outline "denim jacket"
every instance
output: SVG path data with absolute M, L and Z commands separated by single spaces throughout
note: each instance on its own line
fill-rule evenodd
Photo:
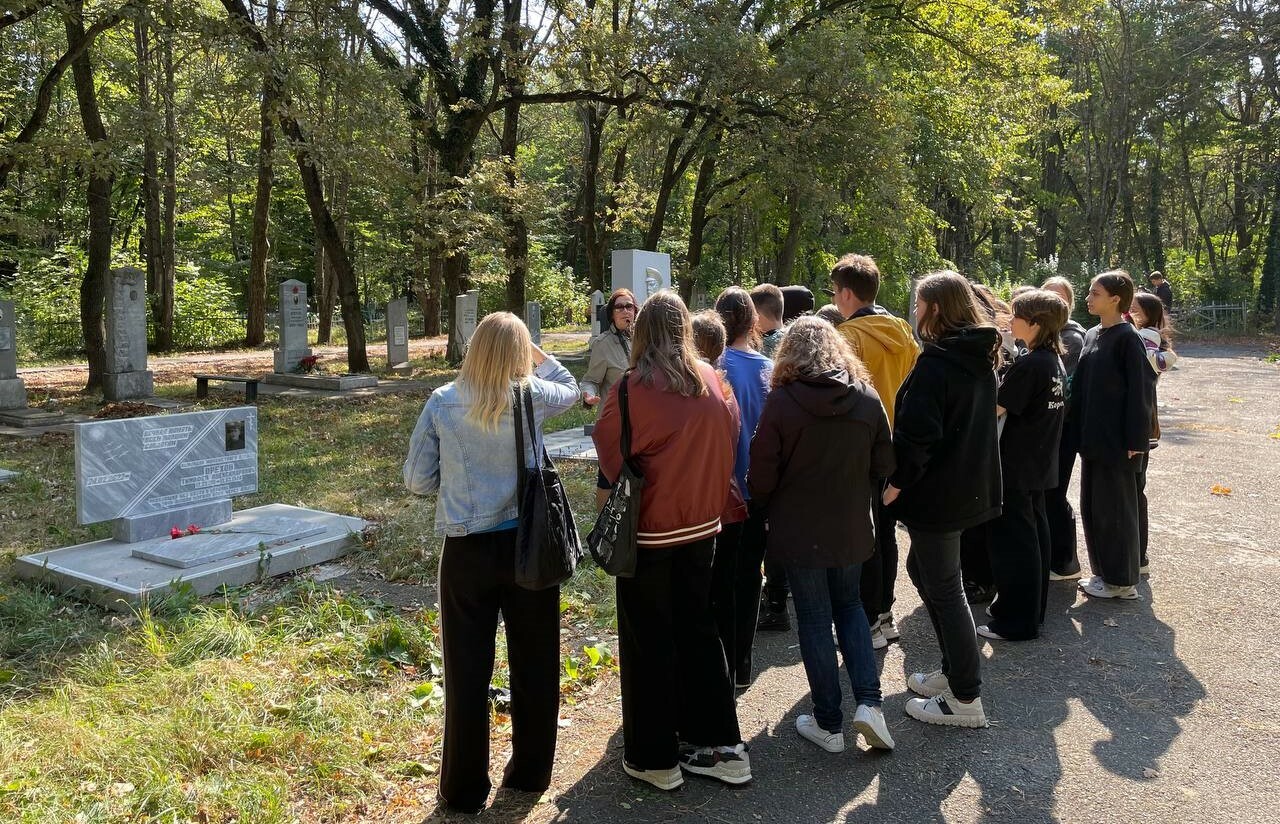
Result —
M 435 522 L 437 534 L 456 537 L 482 531 L 518 517 L 516 496 L 517 482 L 513 417 L 510 410 L 504 413 L 495 432 L 484 431 L 466 418 L 470 399 L 465 385 L 455 381 L 436 389 L 427 400 L 412 434 L 403 473 L 406 488 L 417 495 L 428 495 L 438 491 Z M 537 435 L 540 444 L 543 421 L 570 408 L 579 398 L 577 383 L 569 371 L 549 356 L 529 378 Z M 527 465 L 533 466 L 532 450 L 526 433 Z

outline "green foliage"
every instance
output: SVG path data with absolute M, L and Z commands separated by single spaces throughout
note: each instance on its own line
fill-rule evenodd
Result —
M 18 357 L 23 360 L 73 354 L 82 348 L 83 342 L 79 321 L 80 284 L 86 264 L 86 256 L 81 248 L 66 245 L 50 255 L 28 257 L 19 268 L 10 291 L 10 297 L 14 301 L 18 324 L 17 337 Z

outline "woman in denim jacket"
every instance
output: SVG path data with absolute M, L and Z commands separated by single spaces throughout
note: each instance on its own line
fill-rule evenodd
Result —
M 477 327 L 457 380 L 432 392 L 412 434 L 403 476 L 409 491 L 421 495 L 436 493 L 436 530 L 446 536 L 440 564 L 439 597 L 445 671 L 445 723 L 439 801 L 447 809 L 474 813 L 483 809 L 489 795 L 489 686 L 493 671 L 497 622 L 501 612 L 507 637 L 513 735 L 512 753 L 501 786 L 539 794 L 549 786 L 556 741 L 559 689 L 559 587 L 530 592 L 513 583 L 517 519 L 517 468 L 512 406 L 514 386 L 527 383 L 532 393 L 535 431 L 540 441 L 542 421 L 566 410 L 578 400 L 578 387 L 570 372 L 532 343 L 527 329 L 517 316 L 501 312 L 487 315 Z

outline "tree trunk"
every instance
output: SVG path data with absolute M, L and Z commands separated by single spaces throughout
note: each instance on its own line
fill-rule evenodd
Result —
M 113 176 L 106 132 L 98 106 L 94 74 L 89 49 L 83 49 L 73 63 L 72 70 L 83 129 L 91 147 L 91 159 L 87 174 L 87 200 L 88 222 L 87 266 L 80 292 L 80 313 L 89 369 L 86 391 L 101 388 L 106 365 L 105 332 L 103 322 L 104 302 L 109 286 L 109 271 L 111 259 Z M 83 17 L 83 0 L 72 0 L 64 16 L 64 25 L 70 50 L 86 38 Z
M 711 141 L 700 163 L 691 205 L 691 210 L 687 259 L 687 272 L 679 279 L 679 292 L 681 297 L 687 304 L 691 303 L 694 286 L 699 281 L 702 254 L 704 245 L 704 236 L 707 220 L 707 209 L 711 194 L 711 182 L 713 178 L 718 157 L 719 139 L 717 134 Z
M 161 236 L 161 258 L 159 311 L 156 321 L 157 347 L 164 350 L 172 348 L 176 278 L 176 194 L 177 132 L 175 99 L 176 93 L 175 71 L 172 42 L 176 29 L 173 17 L 172 0 L 165 0 L 165 27 L 161 52 L 163 75 L 163 91 L 165 146 L 163 165 L 163 192 Z
M 134 27 L 135 45 L 137 61 L 139 107 L 144 116 L 143 151 L 143 171 L 141 185 L 141 196 L 144 214 L 144 230 L 142 238 L 142 252 L 145 259 L 146 285 L 153 319 L 160 315 L 158 302 L 162 264 L 161 233 L 161 212 L 159 164 L 154 117 L 156 113 L 151 86 L 152 63 L 149 32 L 145 21 L 137 20 Z
M 598 186 L 599 168 L 602 154 L 603 118 L 599 117 L 594 104 L 582 104 L 582 110 L 584 149 L 583 153 L 582 196 L 583 210 L 581 216 L 583 228 L 585 252 L 588 266 L 588 287 L 592 292 L 604 289 L 604 267 L 600 226 L 597 215 L 599 191 Z
M 276 102 L 275 85 L 269 76 L 268 68 L 263 80 L 260 104 L 260 136 L 257 177 L 253 218 L 247 301 L 246 346 L 259 346 L 265 342 L 265 322 L 268 287 L 269 235 L 269 218 L 274 176 L 273 156 L 275 141 L 275 132 L 272 120 Z M 268 36 L 274 31 L 277 11 L 277 0 L 267 0 L 266 24 Z
M 503 199 L 503 216 L 506 227 L 506 239 L 505 254 L 508 271 L 508 278 L 506 290 L 506 307 L 509 311 L 523 317 L 525 312 L 529 246 L 528 226 L 521 212 L 516 192 L 519 181 L 517 163 L 518 133 L 520 109 L 519 103 L 513 102 L 506 107 L 501 142 L 501 150 L 505 160 L 505 170 L 508 193 Z M 512 94 L 518 93 L 520 89 L 513 89 Z
M 1260 314 L 1275 313 L 1275 327 L 1280 332 L 1280 312 L 1276 311 L 1280 304 L 1280 166 L 1273 174 L 1273 187 L 1271 212 L 1267 236 L 1266 250 L 1258 292 L 1257 307 Z
M 1042 200 L 1037 209 L 1036 256 L 1038 260 L 1049 260 L 1058 254 L 1059 202 L 1063 189 L 1062 154 L 1061 156 L 1062 140 L 1059 132 L 1055 131 L 1045 137 L 1042 144 L 1041 182 Z M 1053 122 L 1058 117 L 1056 104 L 1051 104 L 1048 117 Z
M 788 228 L 777 261 L 777 269 L 774 282 L 780 286 L 790 285 L 793 279 L 795 262 L 802 232 L 802 216 L 801 199 L 797 190 L 793 188 L 787 195 L 788 215 Z
M 1164 247 L 1164 238 L 1161 222 L 1163 189 L 1162 151 L 1158 142 L 1151 160 L 1147 219 L 1148 245 L 1151 250 L 1151 264 L 1156 271 L 1166 272 L 1167 264 Z

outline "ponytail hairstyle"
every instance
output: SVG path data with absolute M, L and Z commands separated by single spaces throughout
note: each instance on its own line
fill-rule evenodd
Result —
M 1119 297 L 1118 310 L 1122 313 L 1127 312 L 1134 298 L 1135 288 L 1132 279 L 1127 271 L 1120 269 L 1112 269 L 1104 272 L 1094 277 L 1092 283 L 1098 285 L 1109 295 Z
M 699 397 L 709 393 L 697 364 L 698 360 L 694 347 L 692 326 L 689 313 L 680 297 L 672 291 L 664 289 L 650 296 L 642 306 L 633 326 L 632 339 L 631 366 L 640 382 L 688 397 Z
M 1067 303 L 1057 293 L 1044 289 L 1033 289 L 1020 294 L 1012 300 L 1012 316 L 1039 327 L 1035 341 L 1026 341 L 1029 351 L 1046 347 L 1060 356 L 1066 353 L 1059 334 L 1069 318 Z
M 709 309 L 705 309 L 693 315 L 691 321 L 694 346 L 699 357 L 713 365 L 718 363 L 726 347 L 726 332 L 722 319 L 716 311 Z
M 917 285 L 916 293 L 917 299 L 926 305 L 926 311 L 917 317 L 917 330 L 922 340 L 936 342 L 967 329 L 981 327 L 996 328 L 992 320 L 995 313 L 993 308 L 989 313 L 980 307 L 979 300 L 969 281 L 955 271 L 949 270 L 940 270 L 925 276 Z M 997 333 L 990 357 L 994 368 L 999 362 L 1000 352 L 1000 338 Z
M 532 344 L 529 330 L 518 317 L 508 312 L 496 312 L 485 316 L 480 322 L 467 348 L 457 381 L 466 388 L 470 403 L 465 417 L 486 432 L 496 431 L 501 417 L 512 406 L 512 382 L 523 383 L 532 372 Z
M 730 346 L 746 334 L 752 347 L 758 350 L 761 342 L 760 338 L 756 330 L 757 314 L 754 304 L 748 292 L 740 287 L 732 286 L 722 291 L 715 301 L 715 309 L 720 315 L 725 327 L 727 342 Z

